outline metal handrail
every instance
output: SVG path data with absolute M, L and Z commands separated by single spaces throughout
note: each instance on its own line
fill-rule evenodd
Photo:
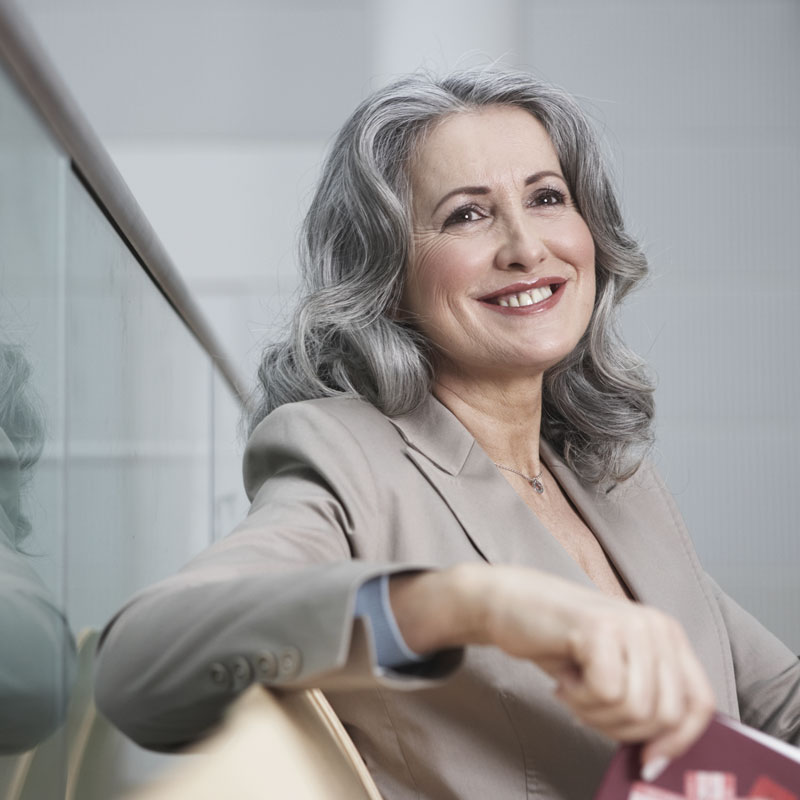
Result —
M 12 0 L 0 0 L 0 59 L 70 160 L 73 169 L 138 261 L 213 361 L 227 382 L 243 403 L 247 402 L 247 384 L 230 359 L 182 280 L 172 260 L 147 219 L 109 155 L 75 101 L 39 42 L 33 29 Z

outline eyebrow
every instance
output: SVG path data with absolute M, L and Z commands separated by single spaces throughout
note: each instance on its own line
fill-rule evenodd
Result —
M 444 195 L 438 202 L 432 212 L 435 214 L 442 204 L 452 197 L 459 194 L 472 195 L 485 195 L 490 193 L 491 189 L 486 186 L 465 186 L 453 189 Z M 525 179 L 524 184 L 526 186 L 536 183 L 546 177 L 556 177 L 563 181 L 564 177 L 559 172 L 548 170 L 544 170 L 535 173 L 529 176 Z

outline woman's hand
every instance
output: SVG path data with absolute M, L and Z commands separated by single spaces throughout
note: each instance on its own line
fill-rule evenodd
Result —
M 493 644 L 513 656 L 533 661 L 558 681 L 557 694 L 583 722 L 621 742 L 646 742 L 642 758 L 645 765 L 676 757 L 686 750 L 704 730 L 714 710 L 714 696 L 707 678 L 678 622 L 654 609 L 599 593 L 538 570 L 477 564 L 459 566 L 449 570 L 394 577 L 391 581 L 391 602 L 401 631 L 410 647 L 420 653 L 452 645 Z

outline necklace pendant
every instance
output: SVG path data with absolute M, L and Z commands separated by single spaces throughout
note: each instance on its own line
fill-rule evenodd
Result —
M 530 480 L 530 484 L 533 489 L 539 494 L 544 494 L 544 486 L 542 482 L 539 477 L 535 477 Z

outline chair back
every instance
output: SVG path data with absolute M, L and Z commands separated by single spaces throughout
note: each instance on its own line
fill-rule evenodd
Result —
M 247 690 L 232 707 L 221 731 L 192 750 L 195 757 L 149 787 L 130 796 L 129 800 L 217 800 L 222 797 L 250 800 L 279 797 L 295 800 L 381 800 L 381 796 L 353 743 L 320 690 L 274 692 L 257 685 Z

